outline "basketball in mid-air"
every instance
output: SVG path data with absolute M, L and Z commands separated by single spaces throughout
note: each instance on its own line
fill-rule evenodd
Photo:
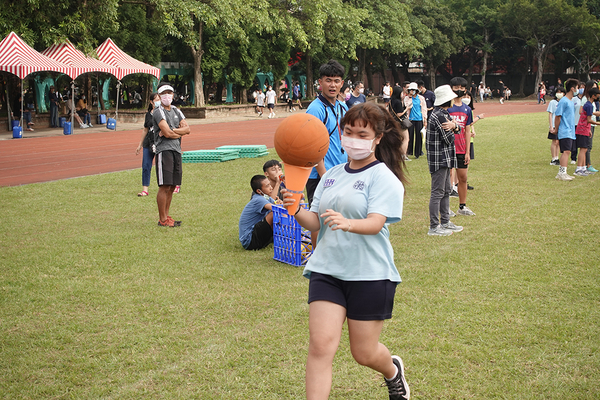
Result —
M 312 167 L 322 160 L 325 156 L 328 150 L 329 144 L 329 137 L 328 132 L 323 122 L 316 117 L 312 115 L 304 113 L 298 113 L 285 118 L 277 128 L 274 137 L 274 145 L 277 153 L 283 162 L 291 165 L 303 167 Z

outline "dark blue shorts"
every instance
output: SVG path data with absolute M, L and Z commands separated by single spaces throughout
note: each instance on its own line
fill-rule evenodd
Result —
M 266 221 L 266 218 L 264 218 L 254 226 L 252 234 L 251 241 L 246 250 L 258 250 L 263 248 L 269 245 L 273 240 L 273 229 L 271 225 Z
M 562 138 L 564 139 L 559 139 L 560 152 L 562 153 L 566 151 L 571 152 L 575 143 L 576 142 L 572 139 L 568 138 Z
M 350 319 L 364 321 L 383 320 L 391 318 L 393 309 L 395 292 L 397 283 L 388 280 L 370 281 L 345 281 L 326 275 L 314 272 L 311 272 L 310 278 L 308 303 L 315 301 L 328 301 L 340 305 L 346 309 L 346 317 Z
M 589 148 L 590 137 L 588 136 L 580 135 L 576 135 L 576 145 L 578 149 L 585 148 L 585 149 Z

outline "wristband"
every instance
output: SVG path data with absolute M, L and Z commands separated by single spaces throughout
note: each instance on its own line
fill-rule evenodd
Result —
M 302 208 L 302 206 L 299 206 L 297 210 L 294 215 L 295 216 L 299 213 Z
M 351 223 L 349 219 L 346 219 L 348 223 L 349 226 L 348 226 L 347 230 L 342 230 L 345 232 L 349 232 L 351 228 Z

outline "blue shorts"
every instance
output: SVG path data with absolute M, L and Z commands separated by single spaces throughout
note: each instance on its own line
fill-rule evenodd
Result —
M 392 315 L 395 292 L 397 283 L 388 280 L 370 281 L 345 281 L 323 274 L 311 272 L 310 278 L 308 303 L 315 301 L 328 301 L 340 305 L 346 309 L 346 315 L 348 319 L 367 321 L 391 319 Z

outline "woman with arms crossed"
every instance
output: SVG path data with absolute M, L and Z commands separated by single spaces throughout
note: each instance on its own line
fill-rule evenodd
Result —
M 388 224 L 400 221 L 402 212 L 405 178 L 400 127 L 383 107 L 370 103 L 352 106 L 342 121 L 342 146 L 350 159 L 348 163 L 335 166 L 326 172 L 317 187 L 310 210 L 298 209 L 296 219 L 303 227 L 318 234 L 318 244 L 304 271 L 304 276 L 310 279 L 309 290 L 309 346 L 306 370 L 306 395 L 309 400 L 327 399 L 331 390 L 332 378 L 332 363 L 340 341 L 343 323 L 347 320 L 351 352 L 356 361 L 383 374 L 392 400 L 409 400 L 410 391 L 405 379 L 403 362 L 400 357 L 392 355 L 379 340 L 384 320 L 391 319 L 396 286 L 401 280 L 393 261 L 393 250 L 389 240 Z M 295 202 L 286 192 L 284 203 L 290 205 Z

